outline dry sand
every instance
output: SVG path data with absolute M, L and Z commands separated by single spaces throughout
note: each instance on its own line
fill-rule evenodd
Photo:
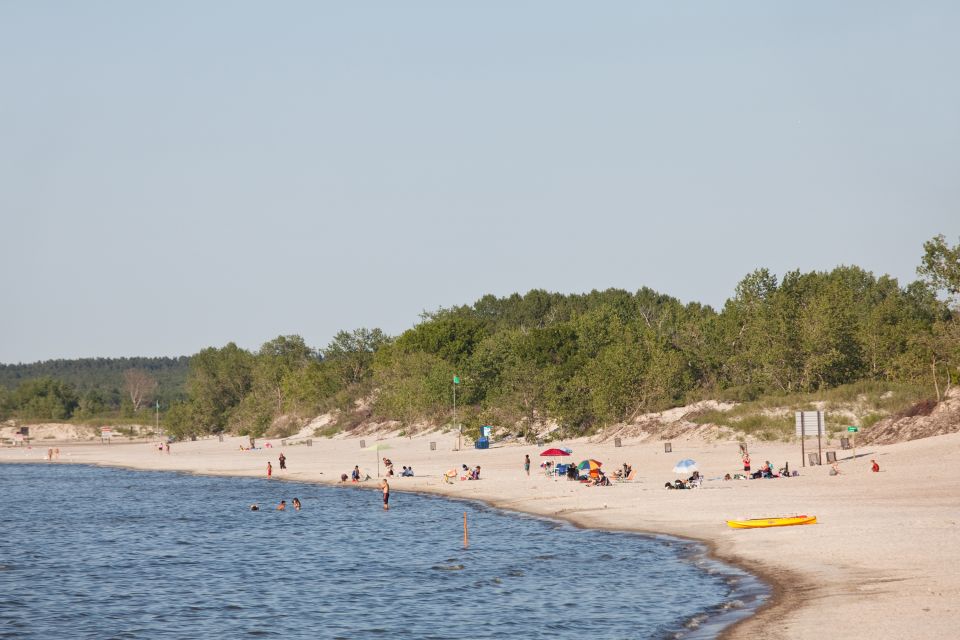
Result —
M 694 458 L 708 479 L 737 471 L 740 465 L 736 442 L 673 441 L 673 453 L 665 454 L 661 443 L 624 444 L 623 448 L 577 440 L 562 443 L 575 451 L 572 459 L 598 458 L 610 469 L 629 461 L 639 473 L 637 483 L 591 488 L 562 479 L 548 478 L 539 469 L 538 448 L 518 445 L 454 451 L 455 437 L 438 435 L 383 440 L 392 448 L 379 454 L 391 457 L 399 471 L 402 465 L 414 466 L 416 478 L 394 478 L 390 484 L 395 491 L 413 490 L 480 500 L 503 508 L 566 519 L 583 526 L 670 534 L 706 541 L 717 556 L 761 575 L 775 587 L 775 599 L 766 609 L 728 631 L 730 638 L 784 637 L 791 638 L 957 638 L 960 621 L 960 433 L 864 449 L 838 452 L 842 476 L 828 476 L 828 466 L 801 468 L 799 445 L 758 443 L 750 447 L 755 469 L 769 458 L 777 468 L 787 461 L 802 474 L 799 478 L 741 481 L 707 481 L 700 490 L 666 491 L 663 483 L 674 478 L 671 469 L 680 458 Z M 280 442 L 256 451 L 240 451 L 241 438 L 175 443 L 169 455 L 158 453 L 156 443 L 58 444 L 62 463 L 86 463 L 220 475 L 265 476 L 266 461 L 273 461 L 274 478 L 299 481 L 336 482 L 356 464 L 376 476 L 376 452 L 361 450 L 357 439 L 314 439 L 313 446 L 291 445 L 284 447 L 289 470 L 279 471 Z M 817 515 L 818 525 L 760 530 L 730 530 L 725 519 L 796 513 Z M 42 461 L 50 444 L 40 442 L 33 448 L 0 448 L 0 462 Z M 462 464 L 482 466 L 482 481 L 442 484 L 441 472 Z M 521 471 L 524 453 L 534 461 L 529 478 Z M 870 472 L 870 458 L 879 461 L 881 473 Z M 290 497 L 278 482 L 277 499 Z M 371 496 L 371 508 L 377 508 L 377 497 Z M 403 509 L 400 495 L 393 507 Z

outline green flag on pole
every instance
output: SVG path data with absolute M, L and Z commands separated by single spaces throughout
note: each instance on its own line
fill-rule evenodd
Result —
M 453 384 L 457 385 L 460 384 L 460 379 L 458 376 L 454 375 L 453 378 Z

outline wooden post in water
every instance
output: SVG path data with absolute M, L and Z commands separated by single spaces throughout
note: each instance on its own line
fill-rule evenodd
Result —
M 468 513 L 464 512 L 463 517 L 464 542 L 464 546 L 465 550 L 469 546 L 468 535 L 467 514 Z

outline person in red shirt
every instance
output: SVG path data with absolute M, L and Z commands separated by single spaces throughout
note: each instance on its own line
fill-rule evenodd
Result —
M 880 469 L 878 464 L 875 460 L 871 460 L 872 465 L 870 469 L 874 472 L 879 472 Z
M 268 460 L 267 465 L 267 476 L 269 479 L 272 475 L 272 464 Z

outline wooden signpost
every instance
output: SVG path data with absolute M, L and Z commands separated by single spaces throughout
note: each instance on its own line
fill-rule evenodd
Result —
M 801 455 L 803 466 L 806 466 L 805 441 L 805 437 L 809 435 L 816 435 L 818 439 L 818 452 L 817 463 L 822 465 L 821 438 L 824 430 L 825 422 L 824 411 L 797 411 L 795 414 L 796 435 L 800 437 L 801 441 Z

